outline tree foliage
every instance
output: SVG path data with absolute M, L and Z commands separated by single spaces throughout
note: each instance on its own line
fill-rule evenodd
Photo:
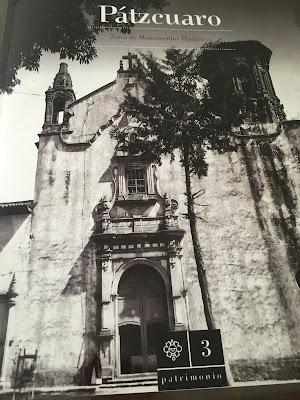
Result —
M 1 62 L 0 91 L 11 93 L 14 87 L 20 83 L 17 75 L 20 68 L 24 68 L 31 71 L 38 71 L 41 57 L 43 52 L 58 53 L 61 59 L 77 60 L 81 63 L 88 63 L 98 56 L 96 44 L 98 33 L 106 28 L 100 24 L 98 0 L 14 0 L 15 5 L 11 5 L 15 12 L 11 34 L 8 29 L 5 39 L 9 48 L 8 54 L 3 53 Z M 166 0 L 114 0 L 115 7 L 127 6 L 134 9 L 138 12 L 144 12 L 151 7 L 161 9 L 168 4 Z M 119 30 L 123 33 L 129 33 L 133 25 L 117 25 L 112 17 L 108 25 L 113 29 Z
M 152 53 L 142 54 L 142 61 L 138 66 L 138 75 L 144 90 L 143 100 L 129 94 L 121 107 L 130 118 L 131 124 L 123 129 L 115 128 L 111 134 L 120 141 L 125 143 L 130 153 L 142 153 L 145 157 L 159 159 L 163 155 L 170 154 L 173 160 L 175 150 L 180 150 L 182 164 L 183 160 L 183 150 L 186 145 L 189 150 L 188 163 L 190 172 L 200 177 L 207 174 L 207 163 L 205 159 L 206 150 L 215 150 L 221 153 L 235 149 L 232 141 L 231 130 L 232 122 L 209 95 L 209 87 L 207 81 L 200 76 L 202 54 L 194 50 L 180 50 L 172 48 L 166 50 L 165 59 L 160 61 Z
M 144 95 L 142 99 L 133 96 L 129 93 L 121 106 L 129 120 L 129 124 L 123 128 L 115 127 L 110 134 L 131 154 L 139 154 L 143 160 L 150 159 L 159 161 L 163 155 L 171 155 L 171 160 L 175 159 L 175 151 L 179 152 L 181 162 L 185 176 L 187 215 L 189 221 L 196 265 L 203 303 L 204 311 L 208 329 L 215 328 L 208 282 L 202 256 L 197 230 L 197 213 L 195 209 L 195 200 L 204 193 L 202 189 L 194 194 L 191 176 L 201 177 L 207 174 L 208 166 L 205 156 L 208 149 L 222 153 L 236 149 L 232 141 L 231 131 L 232 121 L 209 94 L 208 84 L 200 75 L 202 64 L 202 54 L 193 50 L 180 50 L 172 48 L 166 50 L 165 59 L 160 61 L 150 53 L 143 55 L 137 71 L 141 84 L 144 88 Z

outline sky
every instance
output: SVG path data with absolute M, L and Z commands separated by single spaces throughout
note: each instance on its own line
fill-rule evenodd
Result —
M 277 95 L 284 106 L 288 119 L 300 119 L 300 37 L 299 8 L 295 10 L 298 0 L 277 1 L 273 0 L 253 0 L 249 1 L 235 0 L 180 0 L 170 0 L 170 5 L 162 13 L 179 14 L 218 15 L 221 19 L 221 25 L 214 27 L 208 24 L 202 27 L 189 27 L 146 24 L 144 28 L 134 28 L 131 34 L 137 38 L 130 40 L 119 37 L 111 37 L 111 33 L 100 33 L 97 42 L 98 57 L 88 65 L 81 65 L 76 61 L 64 60 L 68 63 L 75 93 L 77 99 L 114 80 L 117 74 L 121 57 L 129 51 L 136 53 L 152 50 L 158 57 L 163 57 L 164 48 L 171 46 L 189 48 L 198 48 L 205 42 L 215 40 L 229 41 L 242 40 L 258 40 L 273 51 L 270 64 L 270 72 Z M 45 92 L 52 83 L 61 62 L 57 54 L 44 53 L 41 58 L 39 73 L 20 70 L 18 76 L 21 80 L 21 84 L 17 86 L 12 95 L 2 95 L 0 99 L 0 189 L 0 202 L 29 200 L 33 198 L 37 151 L 35 144 L 38 140 L 38 135 L 42 130 L 45 108 Z M 138 39 L 139 35 L 178 38 L 178 41 L 166 40 Z M 183 33 L 185 37 L 201 39 L 196 42 L 182 40 Z

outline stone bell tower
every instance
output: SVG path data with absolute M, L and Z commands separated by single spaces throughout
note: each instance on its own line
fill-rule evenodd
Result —
M 59 71 L 56 75 L 52 87 L 50 86 L 46 92 L 46 104 L 45 119 L 43 129 L 48 131 L 49 130 L 55 130 L 59 127 L 66 125 L 71 115 L 67 110 L 68 106 L 76 100 L 75 95 L 73 90 L 72 81 L 71 77 L 68 71 L 68 65 L 65 63 L 61 63 L 60 66 Z
M 216 101 L 216 107 L 228 114 L 236 114 L 230 116 L 238 123 L 252 123 L 259 122 L 263 123 L 278 122 L 285 119 L 285 115 L 282 104 L 276 95 L 269 70 L 269 65 L 272 51 L 258 41 L 251 40 L 226 43 L 219 43 L 212 49 L 217 51 L 204 50 L 201 66 L 201 75 L 209 80 L 211 95 L 212 99 Z

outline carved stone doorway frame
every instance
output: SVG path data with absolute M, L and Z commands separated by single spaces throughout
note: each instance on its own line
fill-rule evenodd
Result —
M 170 330 L 183 330 L 188 329 L 188 311 L 185 299 L 186 291 L 184 279 L 184 272 L 181 257 L 181 240 L 185 231 L 177 230 L 152 233 L 153 234 L 111 235 L 100 234 L 94 236 L 97 249 L 97 256 L 98 286 L 97 295 L 99 304 L 97 317 L 101 320 L 100 329 L 98 333 L 101 368 L 101 376 L 104 380 L 113 378 L 121 374 L 120 359 L 120 346 L 118 320 L 118 288 L 120 280 L 124 272 L 133 265 L 140 264 L 152 267 L 159 273 L 165 284 L 167 301 L 169 325 Z

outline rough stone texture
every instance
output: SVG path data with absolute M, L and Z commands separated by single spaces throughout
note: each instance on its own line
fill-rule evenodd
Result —
M 280 379 L 299 379 L 299 324 L 300 296 L 294 275 L 299 266 L 299 250 L 297 223 L 299 226 L 299 123 L 285 125 L 285 129 L 274 142 L 249 140 L 244 142 L 236 153 L 221 156 L 211 153 L 207 155 L 209 166 L 208 177 L 193 180 L 194 191 L 205 188 L 205 193 L 199 200 L 198 212 L 206 222 L 199 220 L 198 231 L 208 278 L 215 321 L 221 331 L 225 353 L 237 381 L 277 379 L 281 371 Z M 94 227 L 93 210 L 105 194 L 109 199 L 112 193 L 111 161 L 116 143 L 109 137 L 109 128 L 103 131 L 93 143 L 88 142 L 118 111 L 119 104 L 123 97 L 126 79 L 119 80 L 75 103 L 72 108 L 74 115 L 70 120 L 71 134 L 62 139 L 58 133 L 43 132 L 40 137 L 34 204 L 32 222 L 29 216 L 2 250 L 1 276 L 16 272 L 19 297 L 10 319 L 9 340 L 14 340 L 8 350 L 7 375 L 12 374 L 18 349 L 24 347 L 29 351 L 39 350 L 39 384 L 53 385 L 74 383 L 78 376 L 89 370 L 97 352 L 97 337 L 100 317 L 97 302 L 97 278 L 95 246 L 91 239 Z M 184 218 L 180 218 L 180 227 L 186 231 L 183 241 L 182 260 L 188 292 L 186 299 L 189 312 L 189 329 L 205 329 L 206 325 L 188 223 Z M 178 200 L 180 215 L 185 212 L 185 190 L 183 173 L 177 159 L 171 164 L 166 156 L 158 170 L 161 190 Z M 136 94 L 142 89 L 132 87 Z M 294 359 L 288 365 L 286 359 Z
M 239 362 L 230 365 L 231 371 L 235 381 L 237 382 L 256 381 L 260 381 L 264 380 L 269 381 L 278 381 L 291 380 L 291 378 L 299 380 L 300 379 L 300 375 L 299 358 L 295 359 L 282 359 L 262 361 L 254 361 L 250 363 L 246 360 L 239 360 Z
M 72 385 L 76 383 L 74 376 L 75 378 L 77 373 L 77 369 L 72 369 L 65 371 L 63 371 L 60 369 L 56 370 L 49 370 L 45 371 L 37 372 L 36 377 L 36 382 L 37 386 L 44 387 L 59 386 L 68 385 Z
M 282 376 L 299 379 L 299 301 L 299 290 L 295 278 L 295 272 L 299 267 L 299 239 L 298 235 L 299 213 L 298 205 L 299 191 L 299 160 L 296 156 L 298 147 L 297 136 L 299 129 L 299 123 L 285 125 L 285 129 L 273 143 L 248 140 L 239 151 L 226 157 L 215 156 L 209 159 L 209 174 L 202 182 L 202 186 L 207 190 L 202 202 L 210 204 L 203 215 L 208 224 L 201 223 L 203 231 L 199 230 L 206 268 L 210 278 L 210 284 L 214 314 L 222 333 L 224 347 L 230 363 L 234 360 L 248 359 L 248 373 L 242 373 L 238 380 L 256 379 L 278 379 L 279 369 L 278 365 L 285 365 L 283 361 L 274 367 L 278 374 L 270 372 L 271 359 L 282 358 L 294 358 L 293 362 L 298 368 L 289 368 L 289 373 L 282 371 Z M 260 367 L 260 371 L 265 371 L 259 378 L 255 368 L 256 362 Z M 252 369 L 250 360 L 255 360 Z M 265 378 L 265 374 L 273 378 Z M 265 366 L 263 360 L 268 360 Z

